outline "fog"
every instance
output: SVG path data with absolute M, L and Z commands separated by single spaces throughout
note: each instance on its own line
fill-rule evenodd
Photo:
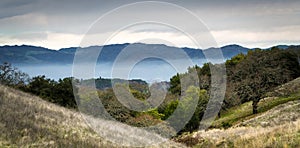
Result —
M 44 75 L 48 78 L 57 80 L 61 78 L 69 77 L 74 76 L 73 70 L 78 73 L 78 72 L 82 73 L 82 78 L 91 78 L 92 75 L 95 79 L 100 77 L 105 78 L 110 78 L 115 77 L 113 78 L 132 79 L 141 79 L 151 83 L 152 82 L 165 81 L 169 81 L 172 76 L 176 75 L 176 73 L 182 73 L 187 71 L 188 66 L 192 66 L 196 64 L 201 65 L 206 61 L 199 61 L 195 62 L 195 61 L 187 66 L 183 66 L 179 67 L 177 63 L 182 63 L 186 62 L 182 60 L 175 61 L 171 61 L 171 64 L 165 61 L 161 60 L 150 61 L 144 60 L 143 61 L 136 63 L 133 65 L 126 63 L 115 64 L 111 63 L 102 63 L 98 64 L 91 69 L 85 68 L 93 66 L 93 64 L 84 64 L 80 66 L 74 66 L 73 64 L 63 65 L 14 65 L 20 70 L 28 74 L 32 77 L 40 75 Z M 76 67 L 78 69 L 72 69 Z
M 27 65 L 17 65 L 16 67 L 23 72 L 27 73 L 31 77 L 37 76 L 40 75 L 44 75 L 49 78 L 57 80 L 61 78 L 69 77 L 72 76 L 72 65 L 33 65 L 35 66 Z

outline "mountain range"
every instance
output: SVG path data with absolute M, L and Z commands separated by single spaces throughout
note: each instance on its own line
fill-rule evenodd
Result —
M 24 45 L 18 46 L 0 46 L 0 63 L 8 62 L 23 72 L 27 73 L 32 77 L 40 75 L 44 75 L 52 79 L 57 79 L 67 77 L 74 76 L 74 70 L 81 71 L 81 74 L 87 75 L 95 72 L 95 78 L 101 77 L 108 78 L 112 78 L 113 69 L 116 70 L 115 74 L 120 74 L 124 68 L 130 68 L 130 62 L 132 65 L 132 60 L 137 60 L 134 58 L 142 58 L 131 69 L 129 72 L 128 78 L 124 76 L 116 76 L 116 78 L 127 79 L 142 79 L 148 82 L 157 81 L 167 81 L 177 73 L 182 73 L 186 71 L 188 67 L 196 65 L 200 66 L 207 62 L 218 63 L 222 62 L 240 53 L 246 54 L 249 50 L 253 50 L 255 48 L 248 48 L 237 45 L 229 45 L 218 48 L 201 49 L 172 47 L 161 44 L 126 43 L 124 44 L 117 44 L 101 46 L 93 46 L 82 48 L 73 47 L 56 50 L 40 47 Z M 73 61 L 76 53 L 83 53 L 79 59 L 85 59 L 90 61 L 83 63 L 84 66 L 79 69 L 73 67 Z M 169 61 L 155 57 L 151 57 L 144 59 L 142 57 L 146 55 L 147 58 L 147 53 L 153 53 L 159 56 L 163 56 L 164 55 L 171 59 Z M 84 68 L 93 63 L 91 63 L 96 56 L 98 61 L 93 72 Z M 124 55 L 125 52 L 125 59 L 121 60 L 117 65 L 114 65 L 119 55 Z M 297 46 L 278 45 L 277 48 L 286 49 L 290 49 Z M 190 58 L 192 63 L 187 62 L 187 58 L 177 53 L 178 52 L 185 53 Z M 223 58 L 219 55 L 222 51 Z M 174 65 L 179 67 L 174 70 Z M 205 56 L 209 55 L 208 60 Z
M 101 53 L 98 58 L 98 62 L 113 62 L 121 51 L 127 47 L 137 49 L 142 52 L 145 51 L 150 50 L 169 51 L 181 49 L 192 59 L 205 59 L 205 55 L 204 52 L 212 53 L 218 49 L 216 48 L 211 48 L 203 50 L 202 49 L 186 48 L 187 47 L 181 48 L 168 46 L 161 44 L 154 44 L 134 43 L 132 44 L 127 43 L 123 44 L 116 44 L 100 46 L 93 46 L 84 48 L 72 47 L 68 48 L 64 48 L 57 50 L 53 50 L 46 48 L 26 45 L 16 46 L 18 45 L 12 46 L 0 46 L 0 63 L 7 62 L 18 65 L 23 65 L 46 64 L 72 64 L 77 49 L 85 50 L 94 49 L 102 49 Z M 252 49 L 244 47 L 237 45 L 228 45 L 220 48 L 223 54 L 224 59 L 228 59 L 240 53 L 246 53 Z M 281 45 L 277 47 L 282 47 L 286 48 L 289 46 L 281 46 Z

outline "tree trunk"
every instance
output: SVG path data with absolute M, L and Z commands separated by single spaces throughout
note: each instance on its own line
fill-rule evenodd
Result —
M 257 114 L 258 112 L 258 105 L 259 99 L 254 99 L 252 104 L 253 110 L 253 114 Z

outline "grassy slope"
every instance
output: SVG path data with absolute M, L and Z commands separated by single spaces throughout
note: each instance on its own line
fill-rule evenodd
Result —
M 230 109 L 222 114 L 221 119 L 216 119 L 213 123 L 213 127 L 217 127 L 215 129 L 211 129 L 207 131 L 200 131 L 180 137 L 182 139 L 186 139 L 192 141 L 197 141 L 196 147 L 300 147 L 300 77 L 294 80 L 277 88 L 273 91 L 267 94 L 269 97 L 260 101 L 259 106 L 259 114 L 255 115 L 252 115 L 252 102 L 248 102 L 236 107 Z M 218 129 L 223 126 L 233 126 L 228 129 Z
M 200 142 L 194 147 L 201 147 L 205 146 L 212 147 L 254 147 L 282 147 L 286 146 L 293 147 L 300 147 L 300 109 L 300 99 L 295 101 L 291 101 L 287 103 L 279 105 L 268 111 L 255 117 L 245 121 L 235 126 L 228 129 L 211 129 L 207 131 L 202 131 L 196 132 L 188 136 L 199 138 L 201 142 Z
M 120 147 L 120 145 L 110 142 L 100 137 L 93 131 L 86 124 L 79 113 L 44 101 L 37 97 L 0 85 L 0 147 L 4 147 L 8 146 L 13 147 Z M 92 121 L 98 125 L 103 126 L 100 130 L 110 134 L 114 134 L 123 136 L 129 136 L 117 131 L 120 126 L 124 126 L 117 123 L 114 123 L 89 117 L 89 120 Z M 173 142 L 168 141 L 158 146 L 159 147 L 181 147 L 180 145 Z M 134 135 L 136 130 L 126 126 L 127 130 L 132 130 L 132 138 L 140 138 Z M 140 142 L 144 142 L 142 138 Z M 112 127 L 112 129 L 107 129 Z
M 26 147 L 30 146 L 45 147 L 51 146 L 55 147 L 76 146 L 86 146 L 93 147 L 101 145 L 114 146 L 114 145 L 104 140 L 91 131 L 81 118 L 80 114 L 44 101 L 31 95 L 2 86 L 0 86 L 0 146 L 14 146 L 18 147 L 21 146 Z
M 228 126 L 239 124 L 239 123 L 264 113 L 265 112 L 281 104 L 283 104 L 290 101 L 299 100 L 300 98 L 300 78 L 296 79 L 278 87 L 273 91 L 266 94 L 270 97 L 265 98 L 259 102 L 259 109 L 258 107 L 259 114 L 255 115 L 252 114 L 252 102 L 248 102 L 236 107 L 234 107 L 221 114 L 221 118 L 214 121 L 211 127 L 220 128 L 227 125 Z

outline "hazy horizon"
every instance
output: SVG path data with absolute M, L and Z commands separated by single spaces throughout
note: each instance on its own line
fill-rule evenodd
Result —
M 235 45 L 251 49 L 258 48 L 262 49 L 266 49 L 271 48 L 277 46 L 296 46 L 300 45 L 300 43 L 298 44 L 275 44 L 270 46 L 264 47 L 251 47 L 245 46 L 239 44 L 234 43 L 230 44 L 227 44 L 222 46 L 216 47 L 210 47 L 202 49 L 200 50 L 204 50 L 212 48 L 219 48 L 228 46 Z M 76 47 L 74 46 L 58 48 L 59 49 L 53 49 L 41 46 L 32 45 L 28 44 L 17 44 L 13 45 L 0 45 L 0 47 L 7 46 L 30 46 L 37 47 L 46 48 L 50 50 L 59 50 L 69 48 L 87 48 L 85 47 L 81 47 L 81 46 Z M 132 43 L 128 43 L 124 42 L 126 43 L 107 44 L 103 45 L 93 45 L 87 46 L 87 47 L 100 46 L 106 46 L 115 45 L 132 44 L 137 44 L 141 43 L 142 44 L 153 45 L 157 45 L 160 43 L 152 43 L 154 44 L 148 43 L 138 42 Z M 187 48 L 198 49 L 198 48 L 183 46 L 175 46 L 163 44 L 159 44 L 161 45 L 165 45 L 170 47 L 183 48 Z
M 96 74 L 94 77 L 90 77 L 90 78 L 98 78 L 100 77 L 109 79 L 112 78 L 118 78 L 127 80 L 136 79 L 140 79 L 146 81 L 147 83 L 165 81 L 170 81 L 170 78 L 176 74 L 176 71 L 168 64 L 163 64 L 159 66 L 149 65 L 144 65 L 136 67 L 132 70 L 131 74 L 127 78 L 123 77 L 112 77 L 111 74 L 111 68 L 109 65 L 105 65 L 101 64 L 103 65 L 97 65 L 96 68 Z M 27 73 L 31 78 L 34 77 L 44 75 L 48 78 L 52 79 L 57 80 L 69 77 L 73 77 L 72 72 L 72 65 L 42 65 L 40 66 L 17 66 L 17 68 L 23 72 Z M 150 73 L 154 67 L 158 70 L 154 73 Z M 164 70 L 164 73 L 162 73 L 162 70 Z M 87 77 L 84 79 L 88 79 L 89 77 Z M 101 70 L 98 68 L 102 68 Z

